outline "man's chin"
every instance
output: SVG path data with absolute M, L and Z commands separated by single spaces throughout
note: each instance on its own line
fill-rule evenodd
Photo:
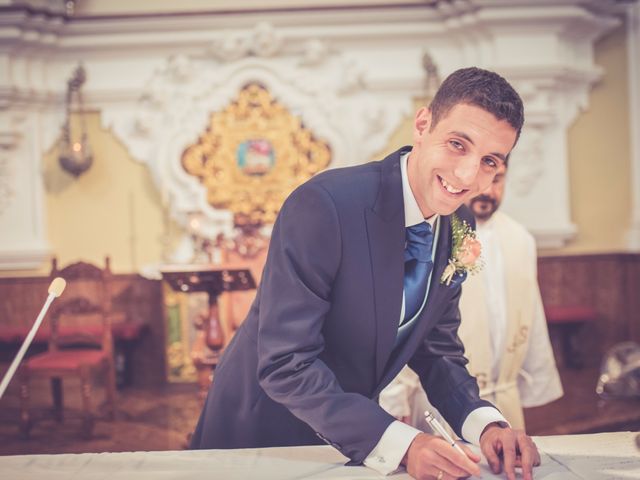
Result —
M 436 214 L 443 216 L 447 216 L 452 214 L 458 210 L 461 206 L 466 204 L 466 201 L 468 201 L 468 197 L 464 196 L 466 197 L 460 198 L 458 202 L 453 202 L 449 199 L 436 201 L 432 203 L 432 211 Z
M 456 212 L 463 204 L 462 202 L 461 204 L 454 207 L 450 207 L 442 208 L 436 210 L 436 214 L 440 215 L 441 216 L 447 216 L 452 214 Z

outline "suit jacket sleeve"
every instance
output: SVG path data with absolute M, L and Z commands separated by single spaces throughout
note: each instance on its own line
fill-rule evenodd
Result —
M 341 261 L 341 237 L 339 216 L 330 194 L 319 184 L 307 183 L 295 191 L 284 204 L 273 230 L 269 253 L 262 282 L 259 310 L 258 359 L 258 378 L 261 386 L 269 397 L 284 406 L 297 417 L 312 427 L 320 437 L 356 462 L 361 462 L 373 448 L 393 419 L 374 402 L 360 394 L 345 392 L 339 384 L 335 375 L 319 357 L 324 348 L 323 323 L 331 307 L 332 284 Z

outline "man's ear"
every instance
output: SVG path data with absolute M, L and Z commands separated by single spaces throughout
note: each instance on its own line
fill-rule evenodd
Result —
M 422 107 L 417 111 L 415 116 L 414 123 L 413 139 L 415 144 L 419 144 L 424 136 L 424 133 L 428 131 L 431 125 L 432 116 L 430 110 L 426 107 Z

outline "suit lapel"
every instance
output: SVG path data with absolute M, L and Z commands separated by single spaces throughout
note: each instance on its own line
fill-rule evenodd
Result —
M 403 286 L 404 264 L 403 258 L 405 237 L 404 226 L 404 210 L 400 164 L 400 155 L 408 150 L 402 149 L 386 158 L 382 163 L 381 184 L 374 207 L 365 211 L 367 230 L 371 261 L 374 295 L 376 330 L 376 380 L 381 377 L 393 346 L 400 318 Z

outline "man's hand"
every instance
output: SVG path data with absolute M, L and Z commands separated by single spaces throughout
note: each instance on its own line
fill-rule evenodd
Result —
M 532 467 L 540 465 L 540 456 L 536 446 L 530 437 L 526 435 L 524 431 L 501 427 L 496 422 L 486 427 L 480 437 L 480 444 L 481 450 L 487 460 L 492 471 L 497 474 L 504 470 L 506 477 L 510 480 L 515 480 L 516 476 L 515 467 L 522 467 L 522 476 L 524 480 L 533 480 Z
M 413 440 L 402 462 L 411 476 L 416 479 L 421 480 L 429 479 L 448 480 L 474 475 L 479 476 L 481 471 L 477 463 L 481 459 L 464 445 L 460 444 L 467 456 L 462 454 L 450 445 L 441 437 L 420 432 Z

